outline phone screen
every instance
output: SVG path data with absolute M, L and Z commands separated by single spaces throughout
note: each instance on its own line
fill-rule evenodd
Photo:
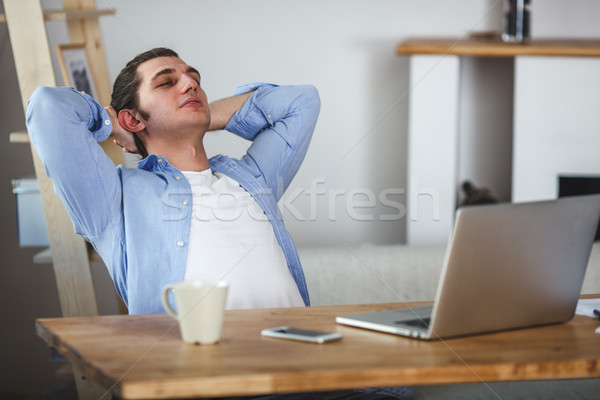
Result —
M 326 332 L 316 331 L 306 330 L 294 328 L 280 328 L 273 331 L 276 332 L 286 334 L 293 334 L 303 336 L 314 337 L 318 337 L 328 333 Z

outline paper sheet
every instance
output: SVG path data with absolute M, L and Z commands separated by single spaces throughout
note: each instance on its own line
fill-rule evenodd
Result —
M 576 310 L 576 314 L 591 317 L 597 318 L 593 311 L 595 309 L 600 310 L 600 299 L 580 299 L 577 304 Z
M 576 310 L 576 314 L 595 318 L 599 318 L 594 314 L 594 309 L 600 310 L 600 299 L 580 299 L 577 304 Z M 595 331 L 596 334 L 600 334 L 600 326 Z

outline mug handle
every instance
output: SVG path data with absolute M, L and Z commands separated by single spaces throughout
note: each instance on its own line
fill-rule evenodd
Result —
M 175 312 L 169 303 L 168 299 L 168 295 L 169 291 L 173 289 L 173 285 L 171 284 L 167 284 L 163 289 L 161 294 L 161 298 L 163 306 L 168 314 L 177 319 L 178 317 L 177 313 Z

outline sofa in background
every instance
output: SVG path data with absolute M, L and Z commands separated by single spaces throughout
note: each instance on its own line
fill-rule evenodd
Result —
M 312 247 L 297 249 L 304 269 L 312 305 L 334 305 L 433 300 L 434 298 L 445 255 L 445 246 L 389 245 L 378 245 L 365 244 L 358 246 Z M 600 242 L 596 242 L 593 246 L 583 286 L 582 293 L 600 293 Z

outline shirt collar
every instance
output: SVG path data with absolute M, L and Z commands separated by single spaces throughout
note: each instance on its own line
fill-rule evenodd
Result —
M 164 156 L 158 156 L 154 154 L 150 154 L 149 156 L 143 159 L 138 162 L 138 168 L 148 171 L 164 170 L 169 164 L 167 160 Z

